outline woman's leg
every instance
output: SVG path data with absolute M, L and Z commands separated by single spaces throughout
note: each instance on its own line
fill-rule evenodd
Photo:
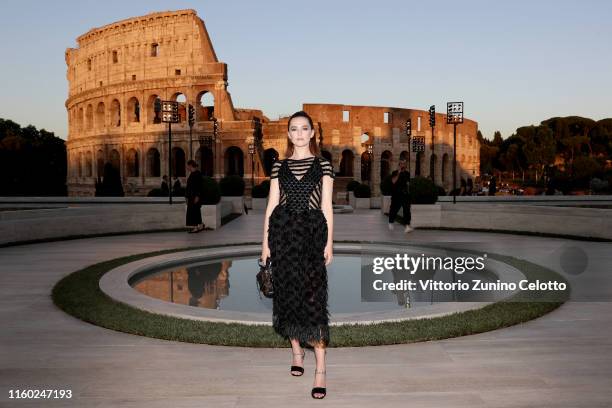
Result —
M 290 342 L 291 342 L 293 358 L 292 365 L 301 366 L 303 367 L 303 363 L 304 355 L 305 352 L 300 345 L 300 344 L 299 340 L 290 338 Z M 300 375 L 300 372 L 294 371 L 292 371 L 292 374 L 296 375 Z
M 313 387 L 326 387 L 326 364 L 325 360 L 326 354 L 326 348 L 324 342 L 321 342 L 312 344 L 316 358 L 316 366 Z M 325 395 L 321 393 L 316 393 L 314 395 L 317 399 Z

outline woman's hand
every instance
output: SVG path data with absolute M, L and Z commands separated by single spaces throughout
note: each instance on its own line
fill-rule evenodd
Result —
M 330 264 L 333 258 L 333 245 L 332 243 L 328 243 L 325 248 L 324 252 L 325 264 L 326 266 Z
M 262 264 L 266 264 L 266 260 L 270 257 L 270 250 L 268 246 L 266 244 L 264 247 L 263 245 L 261 256 L 260 255 L 260 260 Z

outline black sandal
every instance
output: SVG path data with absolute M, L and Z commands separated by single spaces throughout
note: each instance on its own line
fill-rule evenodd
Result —
M 323 399 L 326 395 L 326 387 L 313 387 L 311 393 L 312 398 L 317 399 Z M 315 370 L 315 377 L 316 375 L 317 374 L 325 374 L 327 370 L 319 371 Z M 323 394 L 322 396 L 316 397 L 315 394 Z
M 293 376 L 302 376 L 304 372 L 304 367 L 303 367 L 292 365 L 290 369 L 292 377 Z M 302 352 L 304 353 L 293 353 L 293 355 L 298 355 L 302 356 L 302 362 L 304 361 L 305 355 L 305 351 Z M 299 372 L 299 374 L 295 374 L 293 373 L 294 371 Z

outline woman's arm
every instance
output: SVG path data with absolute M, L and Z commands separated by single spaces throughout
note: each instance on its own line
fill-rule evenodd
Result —
M 270 180 L 270 188 L 269 193 L 268 202 L 264 219 L 264 226 L 262 246 L 263 250 L 268 249 L 268 234 L 269 218 L 276 206 L 278 205 L 280 196 L 279 185 L 278 178 L 274 178 Z
M 327 222 L 328 228 L 328 234 L 325 252 L 326 258 L 326 265 L 331 262 L 333 245 L 333 205 L 332 201 L 333 191 L 333 178 L 326 174 L 322 179 L 322 197 L 321 208 Z

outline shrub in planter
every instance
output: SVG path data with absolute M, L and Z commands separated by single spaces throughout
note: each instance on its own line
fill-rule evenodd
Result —
M 354 193 L 356 198 L 370 198 L 371 196 L 371 191 L 369 186 L 368 185 L 359 183 L 360 184 L 355 187 Z
M 446 196 L 446 192 L 444 188 L 442 186 L 436 185 L 437 191 L 437 193 L 438 197 L 442 196 Z
M 412 204 L 433 204 L 437 201 L 438 195 L 438 190 L 436 186 L 431 179 L 425 177 L 417 176 L 410 181 L 409 189 L 411 201 Z
M 602 194 L 607 192 L 609 188 L 609 185 L 607 180 L 602 180 L 598 178 L 592 178 L 590 182 L 590 188 L 593 192 L 594 193 L 598 194 Z
M 220 189 L 223 196 L 240 196 L 244 195 L 245 185 L 243 178 L 237 175 L 230 175 L 222 178 L 219 184 Z
M 166 197 L 169 195 L 167 191 L 165 192 L 160 188 L 156 188 L 151 190 L 150 190 L 147 195 L 149 197 Z
M 348 190 L 346 191 L 355 191 L 356 187 L 360 185 L 361 183 L 355 180 L 351 180 L 347 185 L 346 189 Z
M 389 174 L 382 180 L 380 186 L 381 194 L 386 196 L 390 196 L 392 193 L 393 184 L 392 181 L 392 176 Z
M 220 202 L 221 197 L 221 193 L 219 185 L 216 180 L 207 176 L 202 177 L 203 189 L 203 196 L 202 205 L 215 205 Z
M 268 180 L 264 180 L 263 182 L 259 184 L 254 186 L 252 189 L 252 197 L 255 198 L 264 198 L 268 197 L 269 193 L 270 185 L 270 181 Z

